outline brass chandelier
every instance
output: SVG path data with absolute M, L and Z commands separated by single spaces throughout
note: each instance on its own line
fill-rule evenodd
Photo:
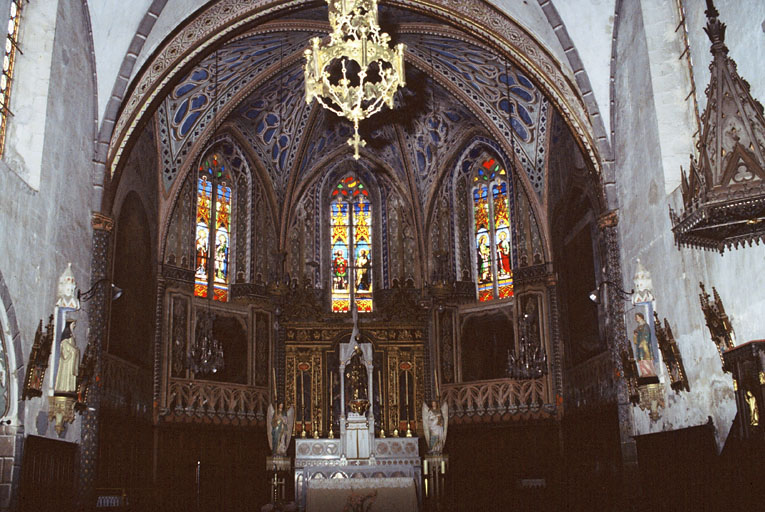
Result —
M 360 138 L 358 131 L 359 121 L 370 117 L 380 111 L 383 105 L 393 108 L 394 93 L 405 84 L 403 60 L 405 44 L 397 44 L 394 49 L 389 46 L 390 36 L 380 30 L 378 23 L 377 0 L 326 0 L 329 7 L 329 22 L 332 28 L 329 43 L 323 45 L 319 37 L 311 39 L 311 47 L 305 50 L 306 60 L 305 68 L 306 100 L 309 104 L 314 97 L 325 108 L 354 122 L 354 135 L 347 144 L 354 147 L 354 158 L 359 160 L 359 146 L 364 147 L 367 143 Z

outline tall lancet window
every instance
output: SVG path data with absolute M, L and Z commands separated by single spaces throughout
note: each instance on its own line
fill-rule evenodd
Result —
M 332 190 L 330 207 L 331 245 L 331 269 L 332 311 L 340 313 L 351 311 L 351 292 L 354 296 L 358 312 L 371 312 L 373 307 L 372 295 L 372 208 L 367 188 L 354 176 L 344 177 Z
M 512 266 L 512 241 L 510 225 L 510 205 L 506 172 L 495 159 L 488 159 L 481 164 L 473 175 L 474 228 L 476 255 L 476 277 L 479 301 L 487 301 L 511 297 L 513 293 Z
M 13 72 L 18 44 L 18 36 L 21 13 L 23 5 L 22 0 L 10 0 L 10 11 L 8 14 L 7 31 L 5 41 L 5 50 L 0 78 L 0 156 L 4 153 L 6 132 L 8 115 L 13 115 L 10 109 L 11 87 L 13 76 Z M 0 2 L 0 4 L 8 5 L 8 3 Z
M 197 190 L 195 295 L 224 302 L 228 301 L 229 270 L 229 258 L 231 235 L 232 194 L 230 173 L 218 154 L 214 153 L 205 158 L 198 169 Z

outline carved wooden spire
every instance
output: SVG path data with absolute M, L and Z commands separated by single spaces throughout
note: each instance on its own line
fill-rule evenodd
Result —
M 729 57 L 725 41 L 726 25 L 719 20 L 719 13 L 711 0 L 707 0 L 707 24 L 704 29 L 710 39 L 713 59 L 710 65 L 711 79 L 706 91 L 707 103 L 702 119 L 701 138 L 697 144 L 698 161 L 691 157 L 689 176 L 683 171 L 681 189 L 685 211 L 678 216 L 670 209 L 677 244 L 719 250 L 746 243 L 759 242 L 765 235 L 765 119 L 762 105 L 750 95 L 750 85 L 738 75 L 735 61 Z

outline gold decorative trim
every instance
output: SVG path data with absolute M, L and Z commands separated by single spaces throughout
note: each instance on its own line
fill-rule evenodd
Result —
M 649 384 L 647 385 L 643 385 L 638 388 L 640 399 L 639 405 L 642 410 L 648 410 L 651 421 L 657 421 L 660 417 L 659 408 L 665 408 L 664 387 L 662 384 Z

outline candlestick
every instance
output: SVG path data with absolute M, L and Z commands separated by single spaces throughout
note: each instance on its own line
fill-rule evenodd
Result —
M 305 385 L 304 387 L 305 381 L 304 383 L 305 372 L 301 370 L 301 419 L 304 424 L 305 422 L 305 408 L 304 398 Z
M 385 438 L 384 423 L 384 409 L 383 405 L 384 401 L 382 391 L 383 393 L 383 384 L 380 370 L 378 370 L 378 392 L 379 406 L 380 428 L 380 432 L 381 438 Z
M 428 462 L 426 459 L 424 462 L 424 474 L 427 475 L 428 475 Z
M 405 403 L 407 415 L 407 419 L 409 418 L 408 409 L 409 402 L 408 397 L 408 372 L 405 371 L 405 399 Z
M 445 474 L 445 461 L 442 460 L 441 463 L 441 473 L 444 474 Z

